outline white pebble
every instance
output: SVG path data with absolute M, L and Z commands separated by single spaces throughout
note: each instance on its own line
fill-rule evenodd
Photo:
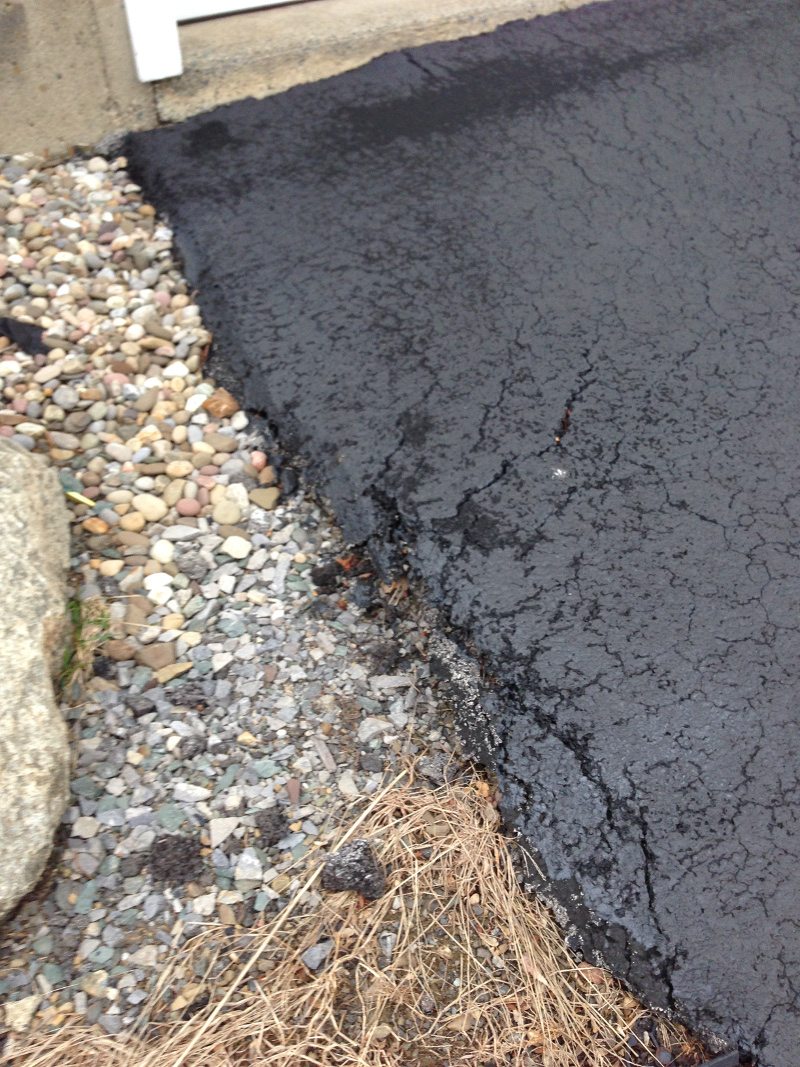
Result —
M 209 917 L 213 914 L 216 904 L 216 891 L 196 897 L 192 902 L 192 911 L 196 914 L 202 917 Z
M 236 817 L 226 817 L 209 820 L 209 832 L 211 848 L 215 848 L 222 844 L 233 832 L 239 826 L 239 819 Z
M 174 543 L 165 539 L 159 539 L 152 546 L 149 554 L 151 558 L 162 564 L 170 563 L 174 557 Z
M 187 782 L 177 782 L 174 787 L 173 794 L 175 800 L 179 802 L 195 803 L 199 801 L 208 799 L 212 794 L 212 790 Z
M 142 583 L 143 587 L 149 592 L 159 589 L 165 589 L 173 582 L 173 576 L 163 572 L 147 575 L 143 578 Z
M 235 559 L 244 559 L 250 554 L 252 546 L 250 542 L 244 538 L 234 535 L 227 538 L 220 547 L 220 551 L 230 556 Z
M 239 483 L 232 483 L 227 486 L 225 492 L 225 498 L 239 507 L 243 513 L 249 508 L 249 499 L 247 490 L 243 484 Z
M 173 378 L 178 377 L 183 378 L 190 373 L 189 369 L 186 364 L 179 360 L 171 362 L 163 371 L 164 378 Z

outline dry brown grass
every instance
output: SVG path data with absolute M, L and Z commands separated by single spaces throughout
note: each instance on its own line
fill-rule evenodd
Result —
M 283 911 L 257 929 L 228 931 L 213 926 L 177 951 L 161 975 L 132 1037 L 112 1039 L 69 1020 L 58 1032 L 32 1034 L 7 1047 L 8 1062 L 17 1067 L 344 1067 L 516 1065 L 520 1067 L 618 1067 L 642 1008 L 604 971 L 575 963 L 550 913 L 518 885 L 508 841 L 498 833 L 499 817 L 479 777 L 434 791 L 418 786 L 410 772 L 377 795 L 331 849 L 354 837 L 368 837 L 389 874 L 388 891 L 377 901 L 367 902 L 352 893 L 328 894 L 310 907 L 307 896 L 320 872 L 317 866 Z M 703 1061 L 700 1046 L 672 1024 L 662 1023 L 661 1039 L 684 1065 Z M 314 975 L 300 962 L 300 954 L 323 937 L 334 943 L 325 965 Z M 382 958 L 378 934 L 397 936 L 390 965 Z M 476 950 L 482 946 L 503 963 L 502 969 Z

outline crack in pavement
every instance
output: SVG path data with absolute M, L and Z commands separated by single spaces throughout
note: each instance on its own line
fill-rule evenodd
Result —
M 349 540 L 365 544 L 383 573 L 411 568 L 450 632 L 438 655 L 458 694 L 467 746 L 499 774 L 507 822 L 521 832 L 537 861 L 530 880 L 558 911 L 571 945 L 613 969 L 649 1002 L 777 1067 L 790 1067 L 800 1046 L 800 948 L 794 935 L 800 852 L 800 719 L 797 712 L 800 490 L 797 244 L 800 0 L 754 5 L 742 0 L 609 0 L 469 38 L 392 54 L 334 79 L 132 137 L 127 152 L 151 199 L 168 213 L 215 339 L 217 369 L 307 462 L 308 478 L 328 495 Z

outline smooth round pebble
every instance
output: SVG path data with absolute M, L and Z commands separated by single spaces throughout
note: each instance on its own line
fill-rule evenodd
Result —
M 199 499 L 181 498 L 175 505 L 178 514 L 182 516 L 195 516 L 199 514 L 202 506 Z
M 105 445 L 105 452 L 113 459 L 121 463 L 125 463 L 131 459 L 132 453 L 130 449 L 120 443 L 114 442 L 110 442 Z
M 167 464 L 165 473 L 171 478 L 185 478 L 192 474 L 194 470 L 194 466 L 191 462 L 182 460 L 176 460 Z
M 162 499 L 148 493 L 143 493 L 133 498 L 132 507 L 141 514 L 147 522 L 156 522 L 163 518 L 167 513 L 169 509 Z
M 146 520 L 145 515 L 137 511 L 127 513 L 121 517 L 119 525 L 121 529 L 130 532 L 140 532 L 146 524 Z

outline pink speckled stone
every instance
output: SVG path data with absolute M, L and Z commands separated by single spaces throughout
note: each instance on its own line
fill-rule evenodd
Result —
M 14 429 L 10 426 L 0 425 L 0 436 L 7 437 L 11 437 L 14 433 Z
M 170 294 L 163 291 L 158 291 L 154 293 L 154 301 L 158 304 L 165 307 L 169 306 L 171 299 Z
M 198 486 L 207 490 L 212 488 L 216 483 L 213 477 L 199 473 L 196 478 L 196 482 Z
M 25 413 L 27 405 L 27 401 L 22 397 L 15 397 L 12 401 L 12 407 L 15 412 L 21 414 Z
M 260 451 L 255 451 L 251 453 L 250 460 L 252 466 L 258 471 L 263 470 L 267 464 L 267 458 L 266 454 Z
M 212 464 L 207 464 L 200 468 L 199 473 L 202 476 L 208 477 L 212 477 L 219 473 L 219 466 Z
M 204 487 L 199 487 L 197 497 L 197 502 L 202 506 L 206 506 L 210 501 L 210 493 L 208 489 Z
M 200 511 L 202 506 L 199 499 L 182 498 L 178 500 L 175 506 L 179 515 L 184 516 L 196 516 Z
M 116 372 L 109 372 L 103 376 L 102 380 L 104 385 L 108 386 L 116 383 L 122 385 L 129 382 L 129 377 L 124 374 Z

